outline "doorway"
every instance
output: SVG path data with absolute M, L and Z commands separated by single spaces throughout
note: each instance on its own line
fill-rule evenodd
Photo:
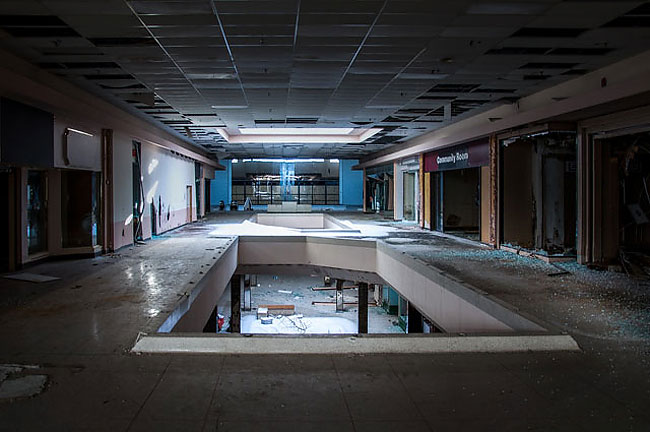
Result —
M 430 183 L 429 187 L 430 193 L 430 206 L 431 222 L 430 229 L 433 230 L 442 232 L 444 230 L 444 226 L 443 222 L 444 218 L 443 209 L 444 211 L 443 192 L 443 172 L 432 172 L 430 175 Z
M 415 173 L 409 172 L 405 172 L 403 175 L 403 219 L 407 221 L 416 221 L 416 210 L 415 205 L 416 201 L 415 190 L 416 178 Z
M 144 196 L 142 180 L 141 157 L 141 143 L 133 141 L 132 146 L 132 154 L 133 158 L 132 165 L 133 176 L 132 180 L 133 196 L 133 236 L 134 242 L 141 241 L 143 240 L 142 227 L 142 216 L 144 212 Z
M 480 168 L 468 168 L 462 169 L 446 171 L 442 174 L 444 181 L 441 188 L 443 199 L 442 219 L 443 231 L 456 235 L 476 240 L 480 240 Z
M 196 208 L 197 220 L 201 215 L 201 205 L 202 199 L 201 195 L 202 191 L 201 185 L 201 181 L 203 174 L 203 167 L 199 162 L 195 162 L 195 186 L 196 194 L 195 198 L 196 204 Z M 191 222 L 191 217 L 190 220 Z
M 186 185 L 186 196 L 187 212 L 186 217 L 187 223 L 191 223 L 192 221 L 192 208 L 193 204 L 192 199 L 192 186 L 188 185 L 187 187 Z
M 27 181 L 27 238 L 28 254 L 32 255 L 48 251 L 47 250 L 47 173 L 43 171 L 29 170 Z
M 88 171 L 74 170 L 64 170 L 61 174 L 61 200 L 62 222 L 62 245 L 65 248 L 96 246 L 101 238 L 101 202 L 100 197 L 101 173 Z
M 593 189 L 595 208 L 593 218 L 593 249 L 594 261 L 604 264 L 620 264 L 626 272 L 639 276 L 648 276 L 650 267 L 650 133 L 646 132 L 603 139 L 595 139 L 593 143 L 595 156 Z
M 577 210 L 576 165 L 576 135 L 571 132 L 548 132 L 501 141 L 501 218 L 501 243 L 508 246 L 539 250 L 549 255 L 575 255 Z
M 205 214 L 207 214 L 211 212 L 211 183 L 210 181 L 206 179 L 204 183 L 204 202 Z

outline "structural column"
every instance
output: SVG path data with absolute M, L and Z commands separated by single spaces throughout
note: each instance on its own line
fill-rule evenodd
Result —
M 345 281 L 343 280 L 337 279 L 336 282 L 336 311 L 339 312 L 346 310 L 345 309 L 343 291 L 343 285 Z
M 218 308 L 219 307 L 215 306 L 203 330 L 204 333 L 216 333 L 218 330 Z
M 408 314 L 407 333 L 423 333 L 422 317 L 421 313 L 414 307 L 411 302 L 408 302 Z
M 368 333 L 368 283 L 363 282 L 359 282 L 358 285 L 358 334 L 364 334 Z
M 240 333 L 241 313 L 241 294 L 243 282 L 243 275 L 234 274 L 231 279 L 230 283 L 231 287 L 231 312 L 230 333 Z
M 247 278 L 244 277 L 244 282 L 243 286 L 244 290 L 244 301 L 243 310 L 246 311 L 251 311 L 252 309 L 252 304 L 251 285 L 252 281 L 251 277 Z

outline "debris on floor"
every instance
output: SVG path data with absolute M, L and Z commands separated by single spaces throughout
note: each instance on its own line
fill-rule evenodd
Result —
M 40 394 L 45 388 L 47 381 L 47 375 L 39 374 L 31 374 L 30 372 L 38 369 L 38 366 L 26 365 L 6 364 L 0 366 L 0 400 L 8 400 L 31 397 Z
M 332 317 L 305 317 L 299 314 L 285 316 L 276 316 L 257 319 L 254 315 L 243 316 L 241 323 L 241 332 L 251 334 L 357 334 L 357 327 L 356 323 L 346 318 Z

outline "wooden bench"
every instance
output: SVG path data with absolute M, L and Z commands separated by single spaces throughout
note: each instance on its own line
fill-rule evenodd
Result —
M 295 305 L 268 305 L 264 304 L 262 305 L 258 305 L 258 310 L 261 308 L 266 308 L 269 314 L 278 315 L 291 315 L 295 314 Z

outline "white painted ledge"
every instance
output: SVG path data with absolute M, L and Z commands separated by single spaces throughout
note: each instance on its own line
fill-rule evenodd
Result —
M 140 334 L 132 351 L 136 353 L 192 353 L 215 354 L 393 354 L 480 353 L 564 351 L 580 351 L 578 344 L 570 335 L 551 335 L 547 334 L 531 335 L 418 335 L 385 336 L 381 335 L 345 336 L 266 336 L 183 334 L 154 335 Z

